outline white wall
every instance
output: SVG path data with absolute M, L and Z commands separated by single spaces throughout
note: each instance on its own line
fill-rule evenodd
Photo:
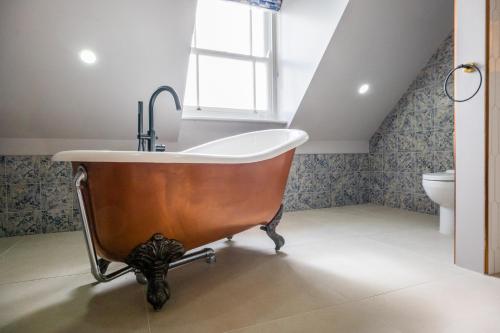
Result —
M 432 54 L 453 28 L 453 0 L 379 0 L 375 1 L 363 0 L 350 0 L 321 60 L 312 80 L 293 120 L 292 126 L 308 131 L 312 140 L 325 141 L 350 141 L 369 140 L 382 121 L 405 91 Z M 371 90 L 367 95 L 361 96 L 356 92 L 362 83 L 371 83 Z M 301 40 L 297 40 L 297 47 L 301 45 Z M 306 43 L 304 52 L 308 51 Z
M 310 0 L 288 0 L 283 2 L 278 21 L 278 38 L 277 63 L 279 76 L 277 80 L 278 100 L 278 111 L 284 119 L 292 119 L 306 91 L 348 3 L 350 0 L 316 0 L 313 5 Z
M 486 173 L 485 156 L 486 143 L 485 120 L 485 89 L 484 84 L 478 95 L 468 102 L 455 104 L 456 189 L 456 233 L 455 238 L 456 254 L 456 264 L 480 272 L 485 272 L 485 200 L 486 184 L 485 177 Z M 455 64 L 474 62 L 478 63 L 481 69 L 485 74 L 486 55 L 485 51 L 486 39 L 486 13 L 485 0 L 456 0 L 455 59 Z M 455 93 L 459 98 L 467 96 L 477 87 L 478 81 L 476 74 L 466 74 L 459 71 L 455 77 Z

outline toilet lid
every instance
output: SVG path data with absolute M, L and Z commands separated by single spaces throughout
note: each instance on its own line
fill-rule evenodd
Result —
M 455 180 L 455 171 L 453 170 L 448 170 L 445 172 L 423 174 L 423 180 L 436 181 L 446 181 L 451 182 Z

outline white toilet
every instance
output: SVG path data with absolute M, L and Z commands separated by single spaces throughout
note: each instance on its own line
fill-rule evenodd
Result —
M 454 199 L 455 177 L 455 170 L 447 170 L 446 172 L 423 174 L 422 184 L 426 193 L 431 200 L 440 205 L 440 233 L 448 235 L 453 234 L 454 230 Z

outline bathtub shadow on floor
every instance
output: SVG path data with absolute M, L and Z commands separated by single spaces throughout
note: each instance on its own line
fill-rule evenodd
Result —
M 105 284 L 88 283 L 88 278 L 79 286 L 81 278 L 68 277 L 75 280 L 73 285 L 62 287 L 68 290 L 61 299 L 48 302 L 47 306 L 39 307 L 34 311 L 6 324 L 0 331 L 5 332 L 146 332 L 150 331 L 189 332 L 220 332 L 344 303 L 352 300 L 342 294 L 341 286 L 347 283 L 361 289 L 369 290 L 373 286 L 357 281 L 347 281 L 346 278 L 293 259 L 285 250 L 277 255 L 272 251 L 263 251 L 238 246 L 232 242 L 227 242 L 225 247 L 217 249 L 217 263 L 210 265 L 201 260 L 173 270 L 167 275 L 172 294 L 171 298 L 160 312 L 154 312 L 146 301 L 143 286 L 137 284 L 132 274 Z M 51 289 L 39 291 L 33 298 L 33 303 L 42 302 L 44 297 L 50 298 Z M 370 332 L 372 324 L 356 322 L 359 332 Z M 406 309 L 400 309 L 402 315 Z

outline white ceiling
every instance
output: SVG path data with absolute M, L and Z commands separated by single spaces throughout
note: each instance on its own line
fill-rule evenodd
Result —
M 1 0 L 0 8 L 0 136 L 6 138 L 70 138 L 93 139 L 134 139 L 137 131 L 137 100 L 144 100 L 146 114 L 149 97 L 156 87 L 164 84 L 173 86 L 183 98 L 191 36 L 194 24 L 196 0 L 148 0 L 144 1 L 126 0 L 56 0 L 44 1 L 22 0 Z M 164 94 L 158 98 L 156 117 L 157 133 L 171 133 L 173 141 L 177 138 L 181 113 L 174 112 L 174 105 L 170 96 Z M 86 47 L 97 52 L 98 62 L 92 66 L 85 65 L 78 59 L 78 52 Z
M 307 130 L 313 140 L 368 140 L 415 77 L 419 70 L 453 28 L 453 0 L 350 0 L 300 105 L 291 126 Z M 371 85 L 371 92 L 364 96 L 358 95 L 357 90 L 360 84 L 367 82 Z

